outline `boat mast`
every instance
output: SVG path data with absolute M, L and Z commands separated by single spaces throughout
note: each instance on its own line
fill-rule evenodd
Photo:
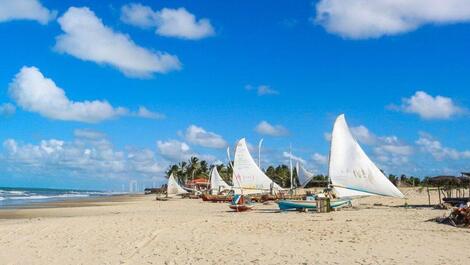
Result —
M 258 144 L 259 149 L 258 152 L 259 150 L 258 156 L 259 154 L 258 159 L 258 166 L 261 170 L 261 150 L 262 144 L 264 139 L 262 138 L 259 142 L 259 146 Z
M 300 187 L 301 185 L 302 187 L 302 183 L 300 183 L 300 181 L 301 181 L 299 177 L 300 175 L 300 163 L 298 160 L 296 163 L 296 168 L 297 178 L 299 181 Z
M 329 151 L 328 158 L 328 169 L 326 178 L 327 184 L 327 189 L 332 188 L 332 185 L 330 185 L 331 177 L 330 179 L 331 159 L 331 152 L 332 148 L 333 136 L 334 126 L 333 124 L 333 129 L 331 134 L 330 141 Z M 335 122 L 334 124 L 336 123 L 336 119 Z
M 292 145 L 290 145 L 290 154 L 289 158 L 290 168 L 290 189 L 293 190 L 293 173 L 292 156 Z

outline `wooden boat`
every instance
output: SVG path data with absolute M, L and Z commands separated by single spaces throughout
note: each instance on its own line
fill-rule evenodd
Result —
M 337 118 L 333 127 L 330 150 L 328 169 L 328 173 L 336 199 L 331 201 L 331 208 L 336 208 L 349 203 L 353 197 L 374 196 L 386 196 L 400 198 L 404 198 L 404 196 L 389 180 L 384 174 L 370 159 L 353 136 L 346 122 L 344 115 L 337 116 Z M 278 202 L 280 210 L 299 209 L 316 209 L 318 203 L 314 200 L 293 201 L 287 200 L 282 200 Z
M 204 192 L 201 197 L 203 201 L 214 202 L 231 202 L 233 198 L 233 196 L 229 195 L 212 195 L 205 193 Z
M 233 199 L 229 205 L 230 209 L 234 210 L 237 212 L 242 212 L 250 210 L 254 207 L 250 200 L 246 199 L 243 195 L 238 194 L 233 196 Z
M 230 208 L 236 211 L 237 212 L 242 212 L 250 210 L 255 206 L 252 204 L 244 204 L 242 205 L 230 205 Z
M 317 201 L 315 200 L 281 200 L 277 202 L 281 211 L 296 210 L 306 210 L 304 209 L 312 210 L 316 210 L 317 208 Z M 332 209 L 338 208 L 342 206 L 349 205 L 351 202 L 351 200 L 334 200 L 336 201 L 332 201 L 330 205 Z

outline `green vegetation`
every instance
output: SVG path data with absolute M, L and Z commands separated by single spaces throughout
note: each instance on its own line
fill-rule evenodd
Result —
M 188 161 L 184 161 L 177 164 L 170 165 L 166 172 L 168 177 L 172 172 L 176 179 L 181 183 L 185 183 L 189 180 L 197 178 L 209 178 L 210 168 L 207 162 L 196 157 L 191 157 Z M 288 165 L 279 165 L 275 167 L 271 165 L 265 171 L 266 175 L 281 186 L 284 187 L 290 187 L 290 171 Z M 411 176 L 401 175 L 400 177 L 393 175 L 389 175 L 389 179 L 394 185 L 407 186 L 420 186 L 423 182 L 420 178 Z M 221 177 L 230 185 L 232 185 L 232 168 L 228 165 L 223 164 L 217 165 L 217 169 Z M 328 177 L 323 175 L 316 175 L 313 179 L 306 187 L 324 187 Z M 297 183 L 297 175 L 295 167 L 293 171 L 294 179 Z

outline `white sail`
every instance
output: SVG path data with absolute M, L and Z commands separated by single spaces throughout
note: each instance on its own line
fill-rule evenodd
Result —
M 211 190 L 216 192 L 228 189 L 229 189 L 233 188 L 225 182 L 219 174 L 216 166 L 214 166 L 211 172 L 210 185 Z
M 243 190 L 243 193 L 246 194 L 265 193 L 270 191 L 271 184 L 274 190 L 283 190 L 280 186 L 272 181 L 269 177 L 265 175 L 257 165 L 249 152 L 245 139 L 243 138 L 238 142 L 236 147 L 234 160 L 232 181 L 236 192 L 241 191 L 240 186 Z
M 331 142 L 329 172 L 329 176 L 337 194 L 340 197 L 366 196 L 375 195 L 403 198 L 404 196 L 388 179 L 369 158 L 352 135 L 346 122 L 344 115 L 340 115 L 336 120 L 334 125 Z
M 176 195 L 182 194 L 189 193 L 181 187 L 175 179 L 172 173 L 168 179 L 167 188 L 167 196 Z
M 300 187 L 304 187 L 313 179 L 314 175 L 314 174 L 308 171 L 298 162 L 296 167 L 297 171 L 297 175 L 300 185 Z

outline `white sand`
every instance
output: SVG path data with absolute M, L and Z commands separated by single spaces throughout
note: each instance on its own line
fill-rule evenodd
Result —
M 276 205 L 257 205 L 254 211 L 247 213 L 230 213 L 227 204 L 204 203 L 200 200 L 155 201 L 153 196 L 128 198 L 124 201 L 94 203 L 102 206 L 83 203 L 83 207 L 36 209 L 26 209 L 15 211 L 0 211 L 0 218 L 10 217 L 16 219 L 0 219 L 0 264 L 218 264 L 434 264 L 470 264 L 470 229 L 460 229 L 425 221 L 431 218 L 444 215 L 446 211 L 427 208 L 406 209 L 392 206 L 403 205 L 403 200 L 383 198 L 367 198 L 356 202 L 359 208 L 324 214 L 291 212 L 287 213 L 275 213 Z M 427 204 L 426 194 L 411 193 L 409 204 Z M 373 203 L 381 203 L 387 206 L 373 206 Z

